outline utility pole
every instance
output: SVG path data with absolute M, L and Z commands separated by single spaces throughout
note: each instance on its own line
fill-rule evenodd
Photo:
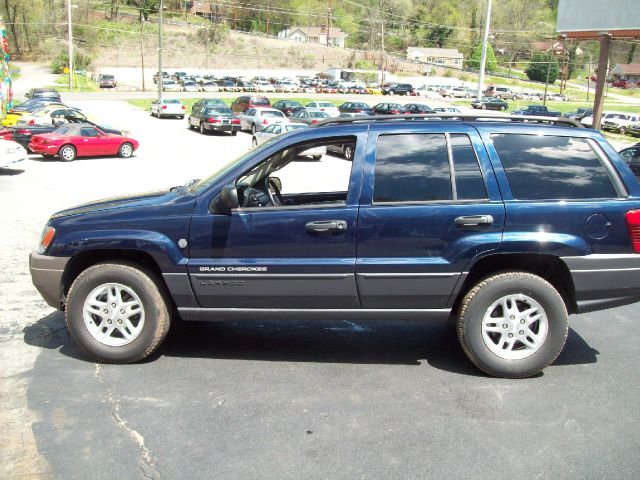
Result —
M 380 77 L 380 85 L 384 85 L 384 68 L 385 50 L 384 23 L 384 19 L 382 19 L 381 24 L 381 57 L 380 68 L 381 72 Z
M 327 12 L 327 24 L 326 41 L 326 45 L 328 48 L 330 44 L 330 40 L 331 20 L 331 5 L 330 3 Z
M 163 0 L 160 0 L 159 11 L 159 23 L 158 36 L 159 34 L 158 43 L 158 99 L 159 103 L 162 103 L 163 77 L 162 71 L 163 69 L 162 59 L 163 37 Z
M 73 45 L 72 22 L 72 13 L 71 0 L 67 0 L 68 31 L 68 54 L 69 58 L 68 63 L 69 77 L 68 79 L 69 91 L 72 91 L 73 87 L 73 73 L 74 69 L 73 52 Z
M 608 72 L 607 70 L 611 38 L 610 34 L 606 33 L 601 37 L 596 86 L 593 113 L 593 124 L 592 128 L 598 130 L 601 124 L 601 118 L 603 107 L 603 97 L 606 79 Z
M 208 57 L 209 51 L 210 31 L 210 27 L 207 26 L 206 33 L 206 37 L 205 42 L 206 40 L 205 60 L 205 71 L 208 70 Z
M 547 94 L 549 81 L 550 71 L 551 59 L 550 55 L 553 53 L 547 52 L 547 70 L 546 75 L 545 88 L 543 100 L 543 106 L 546 106 Z
M 266 23 L 266 34 L 267 38 L 269 36 L 270 18 L 270 2 L 267 2 Z
M 492 0 L 488 0 L 486 20 L 485 23 L 485 28 L 483 38 L 483 44 L 482 49 L 480 70 L 479 77 L 477 93 L 477 100 L 481 100 L 482 96 L 485 72 L 486 56 L 488 41 L 491 12 Z
M 145 92 L 145 78 L 144 55 L 144 19 L 142 15 L 140 17 L 140 48 L 141 62 L 142 84 L 142 91 Z

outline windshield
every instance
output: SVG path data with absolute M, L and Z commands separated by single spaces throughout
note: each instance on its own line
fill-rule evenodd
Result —
M 292 124 L 288 125 L 286 125 L 285 128 L 288 131 L 301 130 L 299 129 L 309 128 L 305 125 L 301 124 L 298 125 Z
M 271 142 L 268 141 L 255 148 L 250 150 L 226 163 L 222 165 L 208 177 L 199 181 L 191 186 L 188 190 L 192 193 L 197 193 L 203 190 L 209 186 L 215 181 L 246 161 L 250 157 L 269 146 Z
M 231 110 L 227 108 L 208 108 L 206 111 L 206 115 L 213 115 L 228 114 L 232 114 Z
M 177 99 L 165 99 L 164 98 L 163 103 L 168 104 L 178 104 L 181 102 Z
M 266 98 L 254 98 L 251 103 L 254 105 L 269 105 L 269 100 Z
M 69 126 L 62 126 L 55 130 L 55 132 L 56 134 L 61 135 L 65 135 L 69 133 L 71 129 Z

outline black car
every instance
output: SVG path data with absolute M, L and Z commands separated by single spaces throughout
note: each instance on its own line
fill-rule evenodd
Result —
M 632 146 L 619 151 L 619 153 L 628 165 L 638 179 L 640 180 L 640 143 L 636 143 L 636 144 Z
M 505 111 L 508 107 L 508 103 L 500 98 L 494 97 L 485 97 L 481 99 L 473 101 L 470 105 L 475 109 L 484 109 L 492 110 Z
M 373 107 L 374 113 L 380 115 L 399 115 L 405 113 L 405 109 L 401 104 L 395 103 L 385 103 L 383 102 Z
M 225 105 L 221 105 L 207 106 L 204 104 L 198 107 L 194 106 L 188 119 L 188 125 L 189 129 L 198 129 L 201 134 L 214 131 L 230 132 L 234 137 L 240 129 L 240 119 L 235 116 L 230 108 Z
M 404 108 L 407 113 L 416 114 L 425 114 L 436 113 L 430 106 L 422 104 L 410 103 L 412 104 L 404 104 Z
M 289 100 L 280 100 L 275 102 L 272 107 L 281 111 L 288 117 L 305 108 L 300 102 Z
M 338 107 L 341 113 L 361 113 L 369 115 L 374 115 L 373 108 L 369 105 L 365 103 L 361 102 L 346 102 Z
M 117 85 L 117 83 L 114 75 L 110 74 L 101 74 L 98 78 L 99 87 L 102 88 L 115 88 Z
M 41 99 L 45 100 L 61 102 L 60 95 L 58 91 L 52 88 L 32 88 L 28 93 L 27 91 L 26 97 L 32 99 Z
M 414 88 L 411 84 L 401 83 L 396 83 L 388 85 L 382 88 L 382 95 L 410 95 L 414 92 Z
M 21 126 L 16 126 L 8 127 L 12 134 L 12 139 L 20 144 L 27 149 L 33 135 L 55 132 L 61 126 L 59 122 L 55 124 L 45 125 Z M 68 123 L 80 123 L 93 125 L 105 133 L 120 135 L 124 135 L 122 131 L 93 123 L 82 116 L 70 115 L 63 118 Z

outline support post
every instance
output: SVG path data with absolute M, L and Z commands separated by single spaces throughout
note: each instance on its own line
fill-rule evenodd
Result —
M 603 106 L 603 97 L 606 80 L 609 54 L 611 39 L 610 34 L 604 34 L 600 41 L 600 47 L 595 95 L 593 110 L 593 129 L 600 129 Z
M 141 66 L 141 71 L 142 89 L 143 93 L 146 89 L 145 84 L 145 78 L 144 55 L 144 19 L 141 14 L 140 19 L 140 44 Z

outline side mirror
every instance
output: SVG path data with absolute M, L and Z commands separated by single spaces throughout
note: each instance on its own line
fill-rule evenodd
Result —
M 232 210 L 239 207 L 238 194 L 237 190 L 234 184 L 230 184 L 223 187 L 218 196 L 215 197 L 211 204 L 211 209 L 212 213 L 228 215 L 230 214 Z

